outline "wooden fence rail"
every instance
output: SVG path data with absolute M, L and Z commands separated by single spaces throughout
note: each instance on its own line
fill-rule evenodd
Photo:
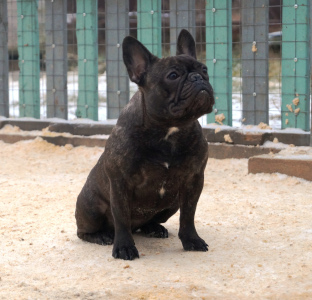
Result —
M 312 28 L 311 22 L 312 6 L 310 0 L 283 0 L 282 11 L 282 81 L 281 128 L 299 128 L 310 131 L 310 89 L 312 46 L 311 38 Z M 248 124 L 268 123 L 269 99 L 268 48 L 269 0 L 241 0 L 241 17 L 242 109 L 242 119 Z M 232 2 L 227 0 L 207 0 L 205 12 L 205 37 L 206 59 L 212 84 L 215 92 L 216 102 L 214 112 L 208 116 L 208 123 L 214 122 L 217 114 L 224 114 L 223 124 L 232 126 Z M 45 0 L 45 51 L 47 84 L 46 88 L 47 102 L 47 117 L 56 117 L 66 119 L 68 114 L 67 85 L 67 27 L 66 18 L 67 0 Z M 19 62 L 19 112 L 21 117 L 29 117 L 40 118 L 40 66 L 38 12 L 38 0 L 17 0 L 17 27 Z M 97 0 L 77 0 L 76 23 L 76 30 L 78 53 L 78 96 L 76 116 L 98 120 L 98 71 Z M 107 84 L 107 119 L 115 119 L 129 100 L 129 81 L 122 59 L 121 43 L 124 37 L 129 34 L 129 0 L 105 0 L 105 45 Z M 162 56 L 162 19 L 161 0 L 137 0 L 137 36 L 155 55 Z M 8 25 L 7 0 L 1 0 L 0 5 L 0 115 L 9 117 L 8 59 L 7 34 Z M 177 35 L 182 28 L 186 28 L 196 35 L 195 0 L 170 0 L 170 54 L 174 55 Z

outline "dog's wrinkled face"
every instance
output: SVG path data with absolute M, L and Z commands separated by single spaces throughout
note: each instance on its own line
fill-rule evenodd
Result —
M 148 112 L 163 118 L 179 119 L 188 120 L 186 119 L 194 120 L 207 113 L 211 113 L 214 102 L 212 86 L 210 84 L 206 66 L 190 56 L 186 55 L 178 55 L 180 56 L 171 57 L 160 60 L 152 66 L 151 70 L 146 77 L 147 84 L 154 93 L 146 93 L 146 104 Z
M 140 89 L 143 94 L 147 113 L 154 119 L 160 122 L 170 123 L 170 125 L 193 121 L 203 115 L 211 112 L 214 104 L 213 90 L 209 82 L 207 67 L 203 64 L 196 60 L 195 43 L 191 35 L 186 30 L 182 30 L 179 36 L 177 46 L 177 56 L 160 59 L 152 55 L 143 45 L 133 38 L 126 38 L 123 45 L 124 55 L 124 60 L 131 80 L 137 83 Z

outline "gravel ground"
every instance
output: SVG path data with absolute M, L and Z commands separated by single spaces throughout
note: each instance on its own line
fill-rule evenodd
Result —
M 178 213 L 166 223 L 170 238 L 164 240 L 148 238 L 137 233 L 134 237 L 141 258 L 133 261 L 114 260 L 111 255 L 112 246 L 101 246 L 84 242 L 77 238 L 74 214 L 76 198 L 82 187 L 89 172 L 101 154 L 102 148 L 73 147 L 69 145 L 57 147 L 38 138 L 32 141 L 26 141 L 10 144 L 0 143 L 0 299 L 312 299 L 312 182 L 279 174 L 247 174 L 247 160 L 220 160 L 210 159 L 205 174 L 205 183 L 196 214 L 196 224 L 198 232 L 209 244 L 209 253 L 184 252 L 178 237 Z

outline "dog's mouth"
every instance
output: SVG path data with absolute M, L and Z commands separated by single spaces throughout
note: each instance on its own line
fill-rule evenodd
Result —
M 212 112 L 213 107 L 214 103 L 213 91 L 207 90 L 209 89 L 203 88 L 205 89 L 202 89 L 197 93 L 195 97 L 189 97 L 184 99 L 180 99 L 177 103 L 171 103 L 169 106 L 170 113 L 175 117 L 181 117 L 189 114 L 192 116 L 198 117 L 205 114 Z

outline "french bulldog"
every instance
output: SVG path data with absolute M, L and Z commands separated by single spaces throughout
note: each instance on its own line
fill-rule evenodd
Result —
M 213 90 L 210 84 L 206 65 L 196 60 L 195 40 L 187 30 L 182 30 L 178 36 L 176 56 L 160 59 L 149 52 L 147 48 L 133 37 L 127 36 L 123 42 L 123 59 L 131 81 L 138 85 L 138 91 L 124 108 L 106 144 L 105 150 L 90 173 L 77 199 L 75 216 L 77 225 L 77 235 L 82 240 L 103 245 L 113 244 L 112 254 L 114 258 L 132 260 L 140 257 L 132 235 L 136 231 L 158 238 L 168 238 L 168 231 L 161 223 L 165 222 L 180 209 L 179 237 L 185 250 L 208 251 L 208 245 L 197 233 L 194 223 L 195 210 L 204 184 L 204 171 L 208 157 L 208 145 L 203 135 L 201 127 L 197 119 L 203 115 L 211 112 L 214 104 Z

